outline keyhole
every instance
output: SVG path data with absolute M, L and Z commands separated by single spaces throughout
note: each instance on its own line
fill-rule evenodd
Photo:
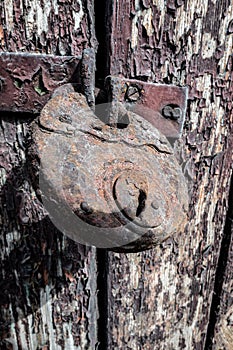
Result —
M 138 205 L 136 213 L 136 217 L 139 217 L 141 213 L 145 210 L 145 205 L 147 196 L 145 192 L 144 191 L 140 189 L 139 192 L 138 201 Z

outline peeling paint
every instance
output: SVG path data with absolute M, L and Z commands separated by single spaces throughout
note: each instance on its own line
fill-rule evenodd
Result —
M 149 37 L 153 35 L 154 31 L 152 23 L 152 9 L 150 8 L 148 9 L 143 11 L 142 14 L 143 19 L 142 24 L 146 30 L 147 34 Z
M 203 92 L 203 99 L 204 97 L 207 101 L 209 106 L 210 103 L 211 93 L 212 75 L 207 73 L 202 76 L 198 77 L 195 79 L 196 83 L 196 87 L 197 91 Z
M 153 17 L 152 9 L 150 8 L 143 10 L 140 9 L 140 5 L 138 0 L 135 0 L 135 5 L 136 13 L 132 21 L 131 43 L 131 48 L 134 49 L 136 48 L 138 41 L 138 25 L 142 24 L 146 31 L 149 37 L 153 35 L 154 31 L 152 19 Z
M 80 24 L 83 18 L 84 14 L 82 3 L 81 1 L 76 2 L 78 3 L 80 8 L 79 11 L 75 12 L 74 15 L 75 24 L 74 26 L 74 30 L 76 30 L 80 28 Z
M 219 62 L 220 74 L 226 79 L 228 79 L 228 77 L 226 74 L 226 68 L 229 58 L 232 54 L 233 40 L 233 34 L 231 34 L 227 36 L 225 40 L 226 41 L 225 44 L 224 54 L 222 58 L 221 58 Z
M 200 26 L 204 17 L 206 16 L 208 8 L 208 3 L 207 1 L 199 0 L 195 1 L 191 0 L 188 0 L 186 6 L 183 5 L 177 9 L 177 19 L 179 19 L 175 21 L 175 25 L 176 25 L 174 33 L 176 38 L 177 43 L 180 39 L 184 32 L 186 32 L 191 26 L 193 22 L 197 21 L 197 25 L 196 26 L 199 30 L 196 31 L 200 35 Z M 197 41 L 196 43 L 195 47 L 197 45 Z M 193 19 L 196 17 L 196 20 Z M 194 39 L 195 41 L 195 37 L 193 37 Z
M 8 29 L 8 31 L 12 31 L 14 27 L 13 9 L 13 0 L 7 0 L 6 2 L 5 0 L 4 7 L 5 13 Z
M 27 16 L 25 16 L 26 27 L 26 32 L 28 39 L 32 39 L 35 34 L 35 31 L 37 31 L 39 36 L 43 33 L 47 33 L 49 30 L 49 18 L 51 14 L 51 11 L 54 10 L 54 14 L 58 16 L 58 5 L 57 0 L 50 1 L 46 1 L 43 7 L 42 8 L 41 2 L 40 0 L 36 0 L 32 1 L 26 0 L 25 5 L 25 9 L 27 12 Z
M 83 47 L 94 47 L 96 45 L 94 29 L 93 6 L 92 2 L 86 2 L 83 0 L 78 0 L 74 3 L 67 1 L 50 0 L 46 1 L 36 0 L 15 1 L 9 0 L 4 0 L 2 6 L 4 6 L 3 22 L 6 21 L 7 25 L 7 33 L 4 26 L 4 35 L 7 41 L 0 40 L 0 49 L 4 49 L 4 51 L 11 51 L 15 52 L 26 51 L 46 53 L 58 55 L 80 55 L 82 51 Z M 90 18 L 84 15 L 90 11 Z M 8 40 L 9 36 L 12 39 Z
M 212 57 L 215 51 L 217 46 L 216 41 L 211 35 L 210 33 L 204 33 L 203 37 L 202 38 L 202 56 L 204 59 Z

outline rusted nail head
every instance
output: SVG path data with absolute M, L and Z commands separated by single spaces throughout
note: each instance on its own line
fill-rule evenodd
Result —
M 156 210 L 160 209 L 159 208 L 159 205 L 157 201 L 153 201 L 151 204 L 151 207 Z
M 93 213 L 93 209 L 91 208 L 90 207 L 87 202 L 82 202 L 80 206 L 81 208 L 85 213 L 89 214 Z

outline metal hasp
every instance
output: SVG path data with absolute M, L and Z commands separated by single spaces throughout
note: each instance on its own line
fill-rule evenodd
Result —
M 188 200 L 188 192 L 185 178 L 175 156 L 172 148 L 166 137 L 148 121 L 139 115 L 127 110 L 123 107 L 122 112 L 127 124 L 108 125 L 98 118 L 88 106 L 84 96 L 74 91 L 70 84 L 56 90 L 52 98 L 44 107 L 38 121 L 34 126 L 32 154 L 39 156 L 40 165 L 37 169 L 37 175 L 39 194 L 53 222 L 57 228 L 76 241 L 82 243 L 121 252 L 134 252 L 144 250 L 162 242 L 176 232 L 183 230 L 187 220 Z M 132 98 L 130 93 L 127 98 Z M 176 102 L 175 98 L 171 103 Z
M 110 114 L 110 118 L 112 125 L 116 121 L 115 118 L 118 114 L 119 102 L 124 104 L 126 109 L 140 115 L 147 120 L 170 140 L 174 140 L 181 136 L 185 117 L 188 89 L 185 87 L 180 87 L 172 85 L 166 85 L 150 83 L 132 79 L 128 79 L 111 76 L 106 78 L 105 84 L 109 100 L 112 102 Z
M 0 52 L 0 111 L 39 113 L 51 97 L 54 90 L 58 87 L 67 83 L 73 83 L 76 88 L 84 86 L 83 91 L 87 98 L 90 105 L 94 104 L 94 74 L 95 70 L 93 54 L 95 54 L 93 49 L 85 49 L 82 56 L 60 56 L 46 55 L 27 53 L 20 53 Z

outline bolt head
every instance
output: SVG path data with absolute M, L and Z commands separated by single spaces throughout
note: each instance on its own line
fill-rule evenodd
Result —
M 127 90 L 126 92 L 125 99 L 131 102 L 135 102 L 140 99 L 141 94 L 140 92 L 140 88 L 138 86 L 134 85 L 130 85 Z
M 162 115 L 166 118 L 172 119 L 173 120 L 177 120 L 181 118 L 182 116 L 182 111 L 180 107 L 171 105 L 167 105 L 163 108 L 162 113 Z

